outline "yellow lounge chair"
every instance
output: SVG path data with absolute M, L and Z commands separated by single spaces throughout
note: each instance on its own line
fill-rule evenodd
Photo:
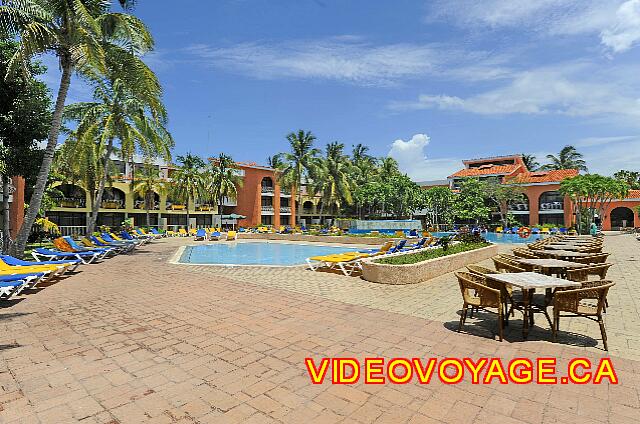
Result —
M 541 234 L 550 234 L 550 229 L 546 227 L 543 227 L 541 230 Z
M 180 228 L 178 231 L 178 233 L 181 237 L 185 237 L 189 235 L 188 234 L 184 228 Z
M 496 226 L 495 232 L 498 233 L 502 233 L 503 231 L 503 227 L 501 226 L 497 227 Z
M 372 256 L 372 255 L 366 253 L 352 252 L 345 252 L 347 253 L 316 256 L 307 258 L 306 261 L 312 271 L 316 271 L 321 268 L 332 269 L 339 268 L 342 273 L 346 276 L 352 275 L 354 271 L 362 269 L 362 259 Z
M 228 231 L 227 234 L 226 240 L 228 241 L 237 240 L 237 235 L 236 231 Z

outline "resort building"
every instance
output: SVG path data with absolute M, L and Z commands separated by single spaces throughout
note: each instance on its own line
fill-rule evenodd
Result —
M 482 180 L 495 179 L 503 183 L 514 183 L 523 186 L 525 197 L 521 203 L 510 205 L 510 211 L 516 220 L 525 226 L 546 225 L 570 227 L 575 221 L 575 213 L 569 198 L 560 194 L 560 184 L 564 179 L 573 177 L 578 175 L 579 171 L 574 169 L 541 171 L 529 171 L 526 166 L 521 155 L 509 155 L 467 160 L 463 161 L 464 168 L 456 172 L 448 177 L 449 187 L 453 190 L 457 189 L 462 178 L 469 177 L 476 177 Z M 614 200 L 605 210 L 601 220 L 603 230 L 610 230 L 625 227 L 640 227 L 640 219 L 633 209 L 640 204 L 640 190 L 631 190 L 627 198 Z M 433 184 L 429 185 L 422 183 L 423 188 L 429 188 L 441 184 Z
M 201 202 L 197 199 L 189 201 L 189 212 L 190 222 L 187 223 L 187 207 L 186 202 L 172 198 L 170 189 L 162 193 L 156 193 L 153 207 L 150 211 L 150 225 L 155 227 L 173 229 L 180 227 L 243 226 L 271 225 L 278 226 L 291 224 L 295 211 L 291 193 L 281 188 L 277 182 L 275 170 L 252 163 L 237 163 L 237 171 L 244 181 L 238 188 L 237 199 L 226 199 L 223 206 L 221 223 L 218 208 L 212 201 Z M 97 224 L 113 227 L 119 227 L 125 219 L 133 218 L 135 225 L 146 225 L 146 215 L 144 198 L 134 192 L 135 172 L 145 166 L 142 158 L 136 157 L 132 162 L 126 162 L 116 158 L 112 160 L 114 165 L 110 183 L 104 193 Z M 66 182 L 57 186 L 61 196 L 57 199 L 56 206 L 47 211 L 47 217 L 60 226 L 63 234 L 82 233 L 85 229 L 91 210 L 91 195 L 81 183 Z M 176 168 L 170 164 L 156 160 L 152 165 L 158 168 L 159 176 L 171 184 L 171 178 Z

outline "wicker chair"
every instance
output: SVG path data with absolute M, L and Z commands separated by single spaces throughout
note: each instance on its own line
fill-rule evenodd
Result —
M 498 272 L 525 272 L 525 269 L 510 262 L 505 261 L 502 257 L 498 256 L 492 258 L 495 267 Z
M 599 280 L 605 280 L 608 269 L 614 264 L 608 263 L 602 264 L 597 264 L 581 268 L 567 270 L 567 279 L 580 282 L 589 280 L 589 276 L 593 275 L 597 276 Z
M 601 264 L 605 263 L 607 259 L 610 254 L 606 253 L 602 253 L 600 254 L 596 254 L 584 257 L 578 257 L 572 258 L 570 259 L 574 262 L 585 264 Z
M 521 258 L 534 259 L 538 259 L 539 257 L 537 254 L 530 250 L 520 249 L 514 249 L 513 252 L 514 256 Z
M 480 265 L 473 264 L 471 265 L 467 265 L 466 267 L 470 273 L 477 275 L 483 276 L 487 274 L 494 274 L 498 272 L 498 271 L 490 269 Z
M 604 323 L 602 319 L 602 315 L 608 291 L 616 283 L 606 280 L 602 281 L 584 282 L 581 288 L 569 290 L 560 290 L 555 292 L 553 302 L 553 326 L 552 330 L 553 338 L 553 342 L 557 341 L 557 333 L 559 329 L 559 322 L 561 317 L 584 317 L 593 321 L 598 321 L 605 350 L 608 351 L 607 338 Z M 596 300 L 596 305 L 583 302 L 585 300 Z
M 593 246 L 591 247 L 586 247 L 578 249 L 577 251 L 584 253 L 586 253 L 597 254 L 602 252 L 602 246 Z
M 504 314 L 505 304 L 503 300 L 502 291 L 498 288 L 489 287 L 484 277 L 466 272 L 457 272 L 455 274 L 458 279 L 461 292 L 463 299 L 463 304 L 459 323 L 458 332 L 462 330 L 469 308 L 474 308 L 486 310 L 489 309 L 497 309 L 498 323 L 499 340 L 503 341 Z

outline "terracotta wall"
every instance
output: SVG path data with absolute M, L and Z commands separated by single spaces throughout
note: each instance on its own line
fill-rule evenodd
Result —
M 602 222 L 602 230 L 608 231 L 612 229 L 611 216 L 610 217 L 611 212 L 616 208 L 620 207 L 624 207 L 629 209 L 633 212 L 634 220 L 633 224 L 629 221 L 626 226 L 640 227 L 640 218 L 638 214 L 635 210 L 636 207 L 640 205 L 640 200 L 628 200 L 626 201 L 613 201 L 605 210 Z
M 25 182 L 24 177 L 12 177 L 12 183 L 15 188 L 13 195 L 13 200 L 10 206 L 10 230 L 11 238 L 15 240 L 18 232 L 24 220 L 24 207 L 25 197 L 24 193 L 25 187 Z
M 536 225 L 540 223 L 539 204 L 540 197 L 544 192 L 553 191 L 559 191 L 560 185 L 558 184 L 552 184 L 548 185 L 533 185 L 525 187 L 525 193 L 529 199 L 529 222 L 531 226 Z M 573 211 L 571 202 L 569 198 L 565 196 L 564 201 L 564 224 L 568 229 L 571 225 Z
M 238 189 L 237 205 L 234 209 L 235 213 L 248 217 L 238 221 L 239 226 L 250 227 L 261 225 L 261 187 L 262 179 L 266 177 L 271 178 L 274 184 L 274 188 L 273 205 L 274 209 L 273 224 L 276 228 L 280 226 L 280 187 L 278 184 L 273 170 L 248 167 L 242 167 L 245 173 L 243 181 L 243 186 Z M 295 213 L 295 203 L 293 200 L 295 195 L 292 191 L 292 197 L 290 203 L 292 216 L 289 221 L 293 224 Z

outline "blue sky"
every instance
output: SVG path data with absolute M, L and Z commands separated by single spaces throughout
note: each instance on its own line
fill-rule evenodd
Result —
M 364 0 L 241 0 L 195 1 L 141 0 L 135 12 L 148 24 L 156 40 L 156 50 L 145 59 L 162 80 L 172 133 L 176 141 L 176 155 L 189 151 L 205 156 L 225 151 L 237 160 L 265 163 L 268 156 L 287 149 L 285 134 L 300 128 L 312 131 L 318 138 L 318 148 L 336 139 L 349 147 L 357 143 L 368 144 L 375 155 L 396 157 L 404 171 L 417 180 L 440 179 L 461 168 L 461 159 L 524 152 L 543 157 L 571 143 L 584 153 L 591 171 L 608 174 L 620 169 L 639 169 L 640 146 L 640 0 L 431 0 L 368 1 Z M 70 94 L 70 101 L 84 100 L 89 92 L 77 83 Z

